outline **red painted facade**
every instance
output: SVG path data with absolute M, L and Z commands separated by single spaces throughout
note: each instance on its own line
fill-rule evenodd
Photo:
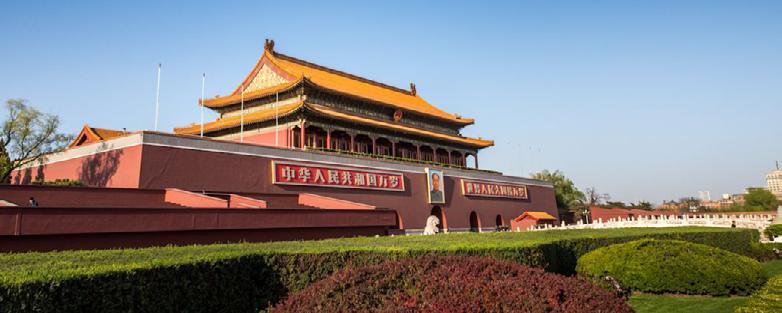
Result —
M 398 211 L 399 224 L 407 231 L 417 232 L 424 228 L 425 219 L 437 208 L 442 212 L 442 220 L 450 231 L 464 231 L 473 228 L 470 219 L 471 213 L 475 212 L 484 229 L 493 229 L 498 219 L 505 225 L 510 225 L 510 220 L 527 211 L 542 211 L 557 217 L 553 188 L 543 182 L 504 176 L 498 173 L 474 170 L 442 168 L 444 172 L 445 205 L 428 204 L 428 187 L 423 165 L 392 161 L 370 160 L 348 157 L 337 157 L 324 153 L 266 147 L 182 136 L 146 132 L 136 136 L 137 144 L 107 152 L 120 157 L 102 160 L 116 160 L 115 164 L 102 165 L 112 170 L 100 173 L 105 177 L 96 186 L 154 189 L 175 188 L 189 191 L 231 194 L 260 194 L 284 197 L 292 194 L 291 204 L 300 206 L 298 194 L 313 194 Z M 302 162 L 316 166 L 337 166 L 400 173 L 403 177 L 404 191 L 375 190 L 275 184 L 272 175 L 272 162 Z M 527 188 L 527 199 L 498 197 L 464 196 L 461 184 L 462 179 L 493 181 L 499 184 L 521 184 Z M 62 161 L 55 158 L 41 169 L 33 168 L 18 172 L 17 181 L 26 181 L 29 173 L 41 172 L 45 177 L 79 179 L 82 175 L 78 165 L 95 156 L 88 155 Z

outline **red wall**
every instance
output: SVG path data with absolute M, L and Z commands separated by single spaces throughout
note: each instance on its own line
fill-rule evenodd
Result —
M 78 180 L 90 186 L 103 187 L 114 187 L 137 188 L 141 169 L 142 145 L 130 147 L 103 152 L 84 157 L 71 159 L 45 165 L 41 168 L 37 166 L 23 170 L 17 171 L 12 175 L 12 184 L 27 184 L 36 180 L 53 181 L 57 179 L 63 179 Z
M 271 159 L 264 157 L 223 153 L 158 146 L 145 146 L 139 183 L 140 188 L 178 188 L 186 190 L 204 190 L 231 193 L 311 193 L 397 210 L 406 229 L 422 229 L 433 205 L 427 203 L 426 177 L 424 173 L 404 173 L 406 190 L 402 192 L 298 186 L 272 185 L 271 168 Z M 466 197 L 461 195 L 458 178 L 448 176 L 448 170 L 445 170 L 446 205 L 442 205 L 449 228 L 469 229 L 469 216 L 472 211 L 476 212 L 483 223 L 482 227 L 493 227 L 496 215 L 500 213 L 507 226 L 511 220 L 526 211 L 543 211 L 557 217 L 553 188 L 529 186 L 530 200 Z
M 275 146 L 275 135 L 277 134 L 279 138 L 278 141 L 278 147 L 289 147 L 290 139 L 290 131 L 287 129 L 280 129 L 278 133 L 275 133 L 274 131 L 258 134 L 245 134 L 244 139 L 244 143 L 248 143 L 261 145 L 268 146 Z M 240 141 L 239 136 L 233 140 L 239 142 Z
M 30 186 L 0 185 L 0 199 L 9 201 L 21 206 L 27 206 L 30 197 L 34 197 L 42 208 L 51 206 L 87 208 L 92 207 L 107 208 L 126 207 L 153 207 L 160 208 L 181 206 L 165 202 L 165 193 L 161 190 L 147 190 L 124 188 L 65 187 L 53 186 Z
M 164 201 L 187 207 L 202 208 L 227 208 L 229 201 L 202 194 L 182 190 L 174 188 L 167 188 L 165 191 L 165 196 Z
M 5 207 L 0 209 L 0 252 L 60 250 L 69 249 L 118 248 L 174 244 L 201 244 L 221 242 L 292 240 L 369 235 L 384 235 L 396 222 L 396 213 L 388 210 L 331 210 L 309 209 L 192 209 L 184 208 L 162 209 L 136 208 L 47 208 Z
M 78 179 L 96 186 L 127 187 L 150 189 L 178 188 L 183 190 L 246 194 L 282 194 L 261 198 L 269 201 L 269 207 L 300 207 L 297 194 L 309 193 L 396 210 L 405 229 L 423 229 L 426 219 L 435 205 L 428 204 L 426 177 L 422 166 L 419 173 L 404 172 L 406 190 L 402 192 L 318 187 L 273 185 L 271 179 L 271 159 L 267 157 L 148 145 L 139 145 L 46 165 L 43 170 L 46 181 L 58 178 Z M 480 197 L 466 197 L 461 194 L 458 177 L 449 176 L 446 168 L 444 183 L 446 194 L 446 205 L 440 205 L 445 215 L 444 224 L 451 228 L 463 230 L 470 228 L 469 216 L 472 211 L 476 212 L 484 228 L 494 228 L 497 215 L 501 215 L 505 225 L 509 225 L 511 220 L 526 211 L 542 211 L 557 217 L 553 188 L 528 185 L 529 200 Z M 25 204 L 30 195 L 16 195 Z M 45 202 L 48 195 L 35 196 L 40 202 Z M 290 202 L 290 206 L 272 201 L 278 199 Z M 285 198 L 284 193 L 294 197 Z M 389 163 L 387 167 L 393 167 L 394 163 Z M 89 199 L 100 202 L 100 198 Z M 31 174 L 38 170 L 32 169 Z
M 666 211 L 660 212 L 650 211 L 635 209 L 630 210 L 628 209 L 616 208 L 590 207 L 591 215 L 592 220 L 596 221 L 601 218 L 603 221 L 607 221 L 612 218 L 620 218 L 627 219 L 631 214 L 633 217 L 644 216 L 671 215 L 678 215 L 674 212 Z

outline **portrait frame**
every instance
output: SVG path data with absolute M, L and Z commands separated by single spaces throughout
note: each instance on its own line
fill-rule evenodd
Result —
M 429 168 L 425 168 L 425 170 L 427 181 L 427 188 L 426 190 L 428 202 L 430 204 L 445 204 L 446 195 L 444 185 L 444 174 L 442 170 L 433 169 Z M 434 184 L 437 184 L 438 189 L 434 191 Z M 433 183 L 433 180 L 437 180 L 437 183 Z

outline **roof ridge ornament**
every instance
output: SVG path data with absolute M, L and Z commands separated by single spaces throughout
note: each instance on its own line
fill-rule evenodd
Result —
M 268 51 L 269 52 L 273 52 L 275 43 L 273 39 L 267 39 L 269 38 L 265 39 L 264 50 Z
M 418 95 L 417 94 L 416 86 L 412 81 L 410 84 L 410 93 L 414 96 Z

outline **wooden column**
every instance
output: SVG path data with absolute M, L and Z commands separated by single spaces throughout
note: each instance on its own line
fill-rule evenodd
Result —
M 355 152 L 355 134 L 349 134 L 351 133 L 347 134 L 350 136 L 350 144 L 349 151 L 351 152 Z
M 396 143 L 395 141 L 391 141 L 392 145 L 391 147 L 392 151 L 391 155 L 392 157 L 396 157 Z
M 326 137 L 326 149 L 330 149 L 332 148 L 331 137 L 331 132 L 333 132 L 329 129 L 326 129 L 327 136 Z
M 475 163 L 475 169 L 479 169 L 478 162 L 478 158 L 477 151 L 474 155 Z
M 448 155 L 448 164 L 451 165 L 452 165 L 452 158 L 451 151 L 447 150 L 446 151 Z
M 372 149 L 371 154 L 377 154 L 377 150 L 376 137 L 372 137 L 370 138 L 372 141 Z
M 305 123 L 306 122 L 302 121 L 300 127 L 300 138 L 301 150 L 305 150 L 306 148 L 306 140 Z
M 416 145 L 416 159 L 418 160 L 422 160 L 421 153 L 420 145 Z

